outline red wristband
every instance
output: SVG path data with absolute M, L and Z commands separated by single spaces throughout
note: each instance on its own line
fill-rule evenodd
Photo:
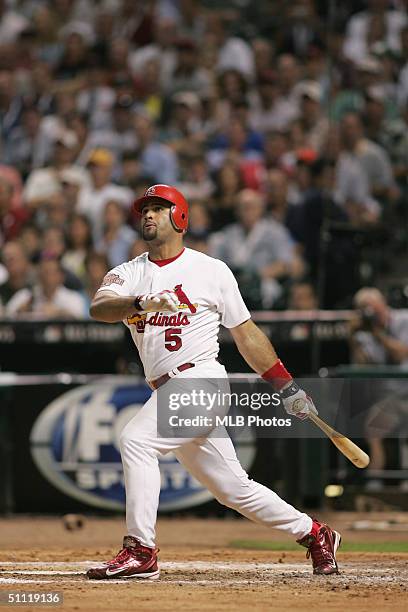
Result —
M 293 379 L 292 375 L 287 371 L 281 360 L 278 360 L 272 367 L 262 374 L 262 378 L 273 385 L 276 390 L 282 389 L 287 383 L 292 381 Z

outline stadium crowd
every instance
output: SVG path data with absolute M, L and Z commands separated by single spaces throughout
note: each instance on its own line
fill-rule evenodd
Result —
M 176 185 L 190 202 L 190 222 L 186 245 L 223 259 L 234 271 L 250 308 L 349 307 L 356 290 L 362 285 L 362 251 L 369 235 L 385 241 L 388 227 L 394 237 L 406 216 L 408 153 L 408 32 L 407 3 L 402 0 L 325 2 L 317 0 L 224 2 L 183 0 L 0 0 L 0 317 L 88 317 L 88 303 L 109 269 L 145 251 L 131 202 L 154 182 Z

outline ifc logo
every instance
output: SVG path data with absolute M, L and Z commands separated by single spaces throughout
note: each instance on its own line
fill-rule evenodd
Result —
M 119 447 L 119 439 L 122 429 L 137 413 L 152 393 L 143 380 L 135 381 L 134 377 L 103 377 L 94 384 L 79 387 L 65 393 L 52 402 L 41 412 L 32 429 L 30 439 L 32 457 L 41 474 L 58 489 L 70 497 L 95 507 L 111 510 L 125 510 L 125 492 L 122 466 Z M 169 453 L 159 459 L 161 475 L 161 490 L 159 510 L 168 511 L 191 507 L 212 499 L 212 495 L 180 465 L 173 454 Z M 237 445 L 237 453 L 244 468 L 248 468 L 252 463 L 256 447 L 247 443 L 240 449 Z

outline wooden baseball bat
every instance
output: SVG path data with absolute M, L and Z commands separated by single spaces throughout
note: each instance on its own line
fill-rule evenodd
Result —
M 367 467 L 370 461 L 370 457 L 352 441 L 335 430 L 316 415 L 313 413 L 309 413 L 308 416 L 328 437 L 339 450 L 345 456 L 358 468 L 363 468 Z

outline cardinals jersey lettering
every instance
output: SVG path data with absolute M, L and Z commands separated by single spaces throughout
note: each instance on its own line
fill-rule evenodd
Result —
M 121 296 L 135 296 L 148 293 L 157 293 L 164 290 L 171 290 L 175 292 L 180 302 L 177 313 L 165 312 L 136 313 L 123 321 L 130 331 L 144 367 L 146 379 L 152 380 L 186 362 L 198 363 L 215 359 L 219 351 L 218 336 L 220 324 L 230 329 L 250 319 L 250 314 L 242 298 L 236 281 L 232 273 L 225 263 L 194 250 L 186 248 L 179 257 L 160 267 L 150 260 L 147 253 L 116 267 L 107 274 L 99 291 L 109 290 Z

